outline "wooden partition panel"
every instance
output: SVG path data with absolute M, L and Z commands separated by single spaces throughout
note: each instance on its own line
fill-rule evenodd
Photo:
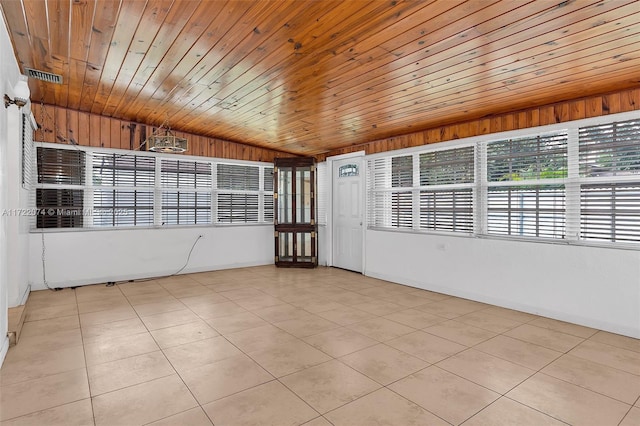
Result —
M 155 128 L 147 125 L 54 106 L 32 103 L 32 111 L 39 128 L 35 133 L 34 140 L 38 141 L 96 147 L 137 150 L 145 150 L 143 142 L 151 135 Z M 291 157 L 295 155 L 279 151 L 234 142 L 175 131 L 176 136 L 187 138 L 189 142 L 189 147 L 186 155 L 257 161 L 273 162 L 274 158 Z
M 572 100 L 519 111 L 512 112 L 459 123 L 447 124 L 424 131 L 359 144 L 332 151 L 316 156 L 317 161 L 323 161 L 326 157 L 364 150 L 368 154 L 394 150 L 410 147 L 487 134 L 528 128 L 636 110 L 640 110 L 640 88 L 636 88 L 602 95 Z

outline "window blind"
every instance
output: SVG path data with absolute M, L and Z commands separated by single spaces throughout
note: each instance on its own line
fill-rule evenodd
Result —
M 558 178 L 563 178 L 567 176 L 567 152 L 568 136 L 566 132 L 514 139 L 510 139 L 492 142 L 487 145 L 487 178 L 488 182 L 535 180 Z
M 617 122 L 594 126 L 583 127 L 579 129 L 579 165 L 581 177 L 602 177 L 640 175 L 640 120 L 629 120 L 622 122 Z
M 36 218 L 36 224 L 37 228 L 75 228 L 83 226 L 84 191 L 73 189 L 36 188 L 36 206 L 39 212 Z
M 259 191 L 259 168 L 256 166 L 241 165 L 225 164 L 217 164 L 217 185 L 218 189 L 229 190 L 252 191 Z M 273 187 L 271 187 L 271 191 L 273 191 Z
M 317 204 L 316 202 L 317 213 L 316 217 L 317 219 L 317 223 L 321 225 L 326 225 L 327 223 L 327 162 L 322 162 L 317 164 L 316 168 L 317 188 L 316 196 Z
M 120 190 L 116 189 L 96 189 L 93 194 L 93 202 L 94 206 L 93 213 L 93 225 L 98 227 L 111 226 L 151 226 L 154 222 L 154 195 L 153 191 Z
M 78 150 L 59 149 L 42 147 L 37 147 L 37 161 L 38 183 L 45 184 L 72 185 L 84 185 L 85 181 L 85 152 Z
M 474 161 L 475 155 L 473 146 L 439 151 L 426 152 L 419 155 L 420 181 L 420 186 L 435 185 L 446 185 L 466 183 L 472 183 L 474 180 Z
M 410 154 L 405 156 L 392 157 L 392 162 L 391 185 L 393 188 L 402 187 L 409 187 L 413 186 L 413 158 Z
M 424 190 L 420 191 L 420 219 L 419 217 L 420 228 L 424 229 L 472 233 L 474 221 L 473 214 L 473 189 L 459 189 L 457 190 L 438 190 L 428 191 Z
M 258 194 L 226 193 L 219 193 L 217 205 L 217 221 L 223 223 L 257 223 L 259 219 L 259 215 Z
M 163 191 L 162 196 L 162 225 L 186 225 L 207 224 L 211 223 L 211 192 L 171 191 Z
M 210 163 L 185 160 L 167 160 L 163 159 L 161 162 L 161 187 L 166 188 L 195 189 L 210 189 L 212 184 L 212 171 Z
M 21 167 L 22 185 L 24 189 L 30 189 L 34 183 L 34 171 L 35 165 L 33 137 L 33 129 L 31 123 L 30 116 L 25 113 L 21 114 L 22 122 L 22 162 Z
M 508 235 L 527 237 L 565 238 L 565 191 L 563 185 L 541 185 L 539 186 L 511 186 L 490 188 L 487 197 L 487 215 L 488 219 L 487 230 L 489 234 Z
M 131 155 L 93 153 L 92 158 L 92 174 L 93 184 L 97 186 L 111 186 L 138 187 L 140 186 L 153 187 L 155 182 L 155 159 L 150 157 Z

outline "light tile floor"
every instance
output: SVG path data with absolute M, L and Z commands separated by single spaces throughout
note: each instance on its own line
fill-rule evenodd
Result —
M 640 340 L 489 305 L 373 279 L 338 269 L 295 270 L 267 266 L 178 276 L 111 286 L 95 285 L 53 292 L 41 291 L 31 293 L 21 340 L 8 354 L 0 373 L 0 422 L 4 425 L 279 425 L 493 425 L 640 425 Z

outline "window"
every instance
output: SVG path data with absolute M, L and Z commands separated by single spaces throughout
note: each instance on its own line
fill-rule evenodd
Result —
M 533 185 L 531 186 L 519 186 L 493 187 L 488 190 L 488 221 L 487 230 L 488 234 L 524 236 L 529 237 L 565 238 L 565 195 L 564 186 L 558 185 Z
M 223 164 L 217 164 L 217 222 L 222 223 L 256 223 L 260 221 L 259 215 L 260 183 L 260 171 L 258 166 Z M 270 206 L 264 209 L 264 215 L 273 218 L 273 169 L 271 169 L 270 189 L 270 193 L 263 194 L 263 201 L 266 205 L 270 194 Z M 262 187 L 266 185 L 267 178 L 263 178 Z
M 207 224 L 211 223 L 211 200 L 212 168 L 210 163 L 185 160 L 169 160 L 161 159 L 161 184 L 163 189 L 161 202 L 162 220 L 162 225 L 186 225 Z
M 273 167 L 262 164 L 233 163 L 230 159 L 221 164 L 215 159 L 198 160 L 174 156 L 73 147 L 40 143 L 36 153 L 38 179 L 33 194 L 39 214 L 35 226 L 53 228 L 74 227 L 176 226 L 191 225 L 257 223 L 273 222 Z
M 425 229 L 472 233 L 474 221 L 473 212 L 474 196 L 473 192 L 475 151 L 473 146 L 466 147 L 427 152 L 419 155 L 420 177 L 420 185 L 427 188 L 421 189 L 419 202 L 420 210 L 419 227 Z
M 37 228 L 77 228 L 83 226 L 83 218 L 84 196 L 83 190 L 65 189 L 36 188 L 36 204 L 39 211 L 36 222 Z
M 640 120 L 630 120 L 579 128 L 579 171 L 581 180 L 580 191 L 580 238 L 587 241 L 640 242 Z
M 59 149 L 53 148 L 38 147 L 37 151 L 38 173 L 38 183 L 43 184 L 70 185 L 84 185 L 85 179 L 85 152 L 78 150 Z
M 417 229 L 473 233 L 474 219 L 473 215 L 474 195 L 473 189 L 475 172 L 474 166 L 475 154 L 473 145 L 467 147 L 439 150 L 430 150 L 423 153 L 374 159 L 369 161 L 369 227 Z
M 487 195 L 487 234 L 510 235 L 528 237 L 565 238 L 565 186 L 560 181 L 568 176 L 568 132 L 561 132 L 552 134 L 490 142 L 487 146 L 487 180 L 489 184 Z
M 470 233 L 473 232 L 473 194 L 472 189 L 460 189 L 456 190 L 420 190 L 420 228 L 425 229 L 464 232 Z
M 581 221 L 581 238 L 586 240 L 620 242 L 640 242 L 640 182 L 636 183 L 617 183 L 582 185 L 580 195 Z
M 93 225 L 98 227 L 109 226 L 151 226 L 154 222 L 154 195 L 153 188 L 155 180 L 155 158 L 132 155 L 93 153 L 92 158 L 92 183 L 96 188 L 93 192 Z
M 36 228 L 75 228 L 83 226 L 84 204 L 84 195 L 83 186 L 85 182 L 85 152 L 78 150 L 67 150 L 51 148 L 37 147 L 37 163 L 38 185 L 36 192 L 36 206 L 39 212 L 36 222 Z
M 625 118 L 614 121 L 616 117 L 602 117 L 546 127 L 542 133 L 530 128 L 531 135 L 491 140 L 489 135 L 468 142 L 460 141 L 385 155 L 376 155 L 367 160 L 368 224 L 369 228 L 408 229 L 415 231 L 463 232 L 467 234 L 605 244 L 640 244 L 640 116 L 637 111 L 619 115 Z
M 274 203 L 273 194 L 274 188 L 273 167 L 264 167 L 263 190 L 264 190 L 263 197 L 263 218 L 264 222 L 274 222 Z
M 413 182 L 413 159 L 411 155 L 386 158 L 381 158 L 369 161 L 369 170 L 370 176 L 368 181 L 369 195 L 369 225 L 373 227 L 404 228 L 413 228 L 412 206 L 413 194 L 412 190 Z

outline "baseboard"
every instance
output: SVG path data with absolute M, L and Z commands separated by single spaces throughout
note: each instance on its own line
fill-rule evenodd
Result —
M 70 279 L 63 282 L 48 282 L 50 288 L 61 288 L 74 287 L 112 282 L 123 282 L 131 280 L 149 279 L 158 278 L 174 274 L 176 270 L 164 270 L 162 271 L 146 272 L 123 275 L 117 275 L 106 277 L 90 277 L 82 279 Z M 268 262 L 259 261 L 217 265 L 214 267 L 202 267 L 186 268 L 177 275 L 206 272 L 212 272 L 222 270 L 271 265 L 274 263 L 272 259 Z M 32 290 L 45 290 L 46 288 L 43 283 L 31 283 Z
M 0 350 L 0 368 L 1 368 L 9 348 L 9 340 L 7 336 L 4 336 Z

